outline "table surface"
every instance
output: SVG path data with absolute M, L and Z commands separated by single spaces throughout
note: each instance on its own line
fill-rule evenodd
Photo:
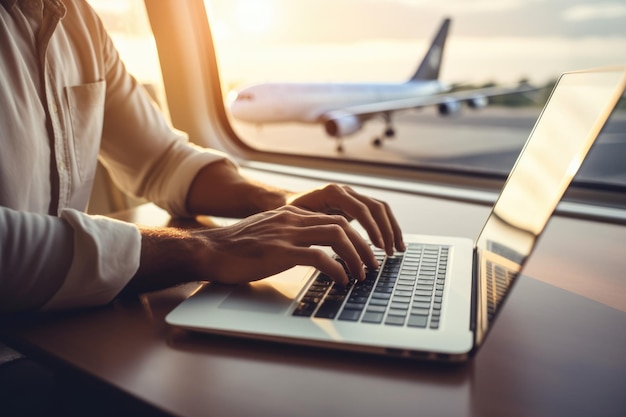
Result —
M 181 416 L 321 416 L 401 416 L 416 415 L 467 416 L 562 416 L 626 416 L 626 396 L 622 395 L 626 380 L 626 302 L 624 278 L 626 227 L 555 216 L 550 223 L 480 351 L 467 364 L 456 366 L 404 360 L 192 333 L 169 327 L 163 317 L 197 288 L 199 284 L 188 284 L 126 300 L 118 300 L 108 306 L 78 311 L 13 317 L 2 322 L 2 337 L 11 344 L 55 366 L 66 367 L 94 379 L 157 410 Z M 488 213 L 487 207 L 368 189 L 369 193 L 390 202 L 406 232 L 476 235 Z M 123 220 L 155 225 L 169 224 L 169 216 L 151 204 L 116 215 Z

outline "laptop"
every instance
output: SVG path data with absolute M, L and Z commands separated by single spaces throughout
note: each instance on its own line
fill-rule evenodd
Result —
M 557 82 L 480 233 L 475 239 L 440 236 L 405 235 L 407 251 L 389 256 L 377 250 L 381 268 L 367 271 L 366 280 L 339 287 L 322 273 L 311 267 L 299 266 L 260 281 L 242 285 L 206 284 L 166 315 L 166 322 L 173 326 L 194 331 L 409 358 L 459 362 L 469 359 L 482 344 L 544 228 L 598 135 L 624 92 L 626 81 L 626 66 L 564 73 Z

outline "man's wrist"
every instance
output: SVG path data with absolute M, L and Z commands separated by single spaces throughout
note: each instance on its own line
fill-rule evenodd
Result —
M 257 182 L 241 175 L 237 167 L 228 160 L 222 160 L 210 164 L 201 169 L 192 183 L 187 196 L 187 206 L 189 213 L 241 218 L 280 207 L 286 204 L 289 192 Z
M 164 288 L 185 282 L 199 280 L 198 266 L 198 260 L 202 252 L 201 247 L 206 244 L 197 236 L 184 229 L 157 227 L 138 226 L 142 237 L 140 263 L 139 269 L 123 291 L 127 292 L 140 293 Z

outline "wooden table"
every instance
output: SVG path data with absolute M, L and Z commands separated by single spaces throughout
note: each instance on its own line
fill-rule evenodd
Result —
M 180 416 L 549 416 L 626 416 L 626 304 L 624 275 L 626 248 L 626 227 L 558 217 L 553 219 L 481 350 L 467 365 L 457 366 L 433 364 L 197 334 L 169 328 L 163 317 L 197 288 L 197 284 L 188 284 L 128 300 L 119 300 L 108 306 L 75 312 L 13 318 L 2 325 L 2 337 L 12 345 L 55 366 L 75 371 L 151 408 Z M 407 232 L 476 235 L 488 211 L 487 207 L 388 192 L 368 190 L 391 203 Z M 149 204 L 116 216 L 125 220 L 149 224 L 168 224 L 168 215 Z

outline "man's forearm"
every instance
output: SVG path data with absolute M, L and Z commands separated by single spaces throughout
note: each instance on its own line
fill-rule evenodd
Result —
M 182 229 L 172 228 L 141 226 L 138 227 L 142 236 L 142 244 L 140 266 L 135 275 L 124 289 L 123 293 L 139 293 L 166 288 L 180 283 L 199 280 L 194 256 L 206 252 L 198 250 L 204 243 L 187 231 Z
M 207 214 L 228 217 L 245 217 L 260 212 L 277 208 L 286 203 L 289 192 L 251 181 L 241 175 L 236 166 L 227 160 L 209 164 L 199 171 L 191 185 L 187 197 L 187 207 L 189 212 L 197 214 Z

